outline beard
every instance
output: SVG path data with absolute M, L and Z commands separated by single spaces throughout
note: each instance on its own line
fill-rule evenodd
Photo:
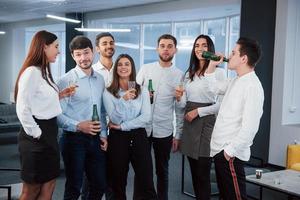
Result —
M 83 63 L 79 64 L 79 67 L 83 69 L 87 69 L 91 68 L 92 64 L 92 62 L 88 62 L 90 63 L 85 63 L 87 64 Z
M 169 56 L 164 58 L 163 56 L 159 55 L 160 60 L 164 62 L 168 62 L 172 61 L 173 57 L 174 56 Z
M 103 56 L 108 58 L 112 58 L 115 52 L 115 49 L 111 48 L 104 51 L 106 52 L 103 54 Z

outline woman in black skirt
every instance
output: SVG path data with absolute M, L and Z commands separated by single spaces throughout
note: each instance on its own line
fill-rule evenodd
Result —
M 36 199 L 51 200 L 55 185 L 55 178 L 59 176 L 60 164 L 59 152 L 57 138 L 58 131 L 56 117 L 62 112 L 60 107 L 59 98 L 70 95 L 70 89 L 66 89 L 59 93 L 52 77 L 49 64 L 55 62 L 56 58 L 59 52 L 57 36 L 47 31 L 39 31 L 34 35 L 28 54 L 20 71 L 15 86 L 15 95 L 17 114 L 22 126 L 18 139 L 21 165 L 21 177 L 23 181 L 23 185 L 20 200 L 31 200 Z

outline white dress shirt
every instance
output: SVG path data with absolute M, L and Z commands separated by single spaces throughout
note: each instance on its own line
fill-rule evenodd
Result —
M 40 68 L 33 66 L 26 69 L 22 74 L 19 80 L 18 87 L 18 92 L 16 105 L 16 109 L 17 115 L 26 133 L 27 134 L 35 138 L 39 138 L 41 134 L 41 130 L 38 124 L 34 120 L 33 116 L 38 119 L 45 120 L 53 118 L 59 115 L 62 111 L 60 105 L 59 99 L 58 90 L 54 83 L 52 88 L 42 77 Z
M 218 93 L 225 93 L 216 121 L 211 140 L 211 157 L 224 150 L 230 157 L 236 157 L 244 161 L 248 161 L 250 157 L 250 147 L 258 130 L 261 116 L 263 112 L 264 92 L 261 84 L 255 72 L 253 71 L 242 76 L 233 78 L 232 80 L 217 84 L 217 87 L 211 89 Z M 211 86 L 215 85 L 215 72 L 207 76 L 211 82 Z
M 185 107 L 187 101 L 201 103 L 214 103 L 213 105 L 209 106 L 202 107 L 197 109 L 199 117 L 201 117 L 213 114 L 217 114 L 220 106 L 220 104 L 222 97 L 218 96 L 213 92 L 210 89 L 209 84 L 209 80 L 207 80 L 206 76 L 200 76 L 194 75 L 193 81 L 190 80 L 188 73 L 187 73 L 185 78 L 184 85 L 185 92 L 183 93 L 182 100 L 182 106 Z M 224 81 L 226 77 L 225 76 L 225 70 L 221 68 L 216 68 L 215 76 L 217 81 Z
M 92 66 L 94 70 L 102 75 L 104 79 L 106 89 L 111 84 L 113 76 L 113 66 L 109 71 L 99 60 L 98 62 L 92 65 Z
M 177 68 L 173 65 L 169 67 L 164 67 L 160 66 L 159 62 L 154 62 L 142 66 L 137 75 L 136 80 L 137 83 L 144 86 L 147 90 L 148 86 L 149 79 L 152 79 L 153 86 L 154 92 L 154 100 L 152 106 L 152 119 L 148 127 L 146 129 L 149 136 L 152 131 L 152 136 L 156 138 L 162 138 L 170 136 L 174 131 L 173 121 L 174 117 L 174 110 L 176 117 L 176 133 L 175 138 L 179 139 L 182 132 L 183 120 L 183 108 L 179 106 L 180 102 L 177 102 L 175 98 L 175 89 L 179 84 L 181 80 L 183 75 L 182 71 Z

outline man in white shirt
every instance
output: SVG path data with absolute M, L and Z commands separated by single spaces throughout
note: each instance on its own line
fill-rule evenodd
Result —
M 112 59 L 115 52 L 115 40 L 112 34 L 108 32 L 102 32 L 96 36 L 95 42 L 96 50 L 99 55 L 99 59 L 97 63 L 93 64 L 92 67 L 94 70 L 102 75 L 105 83 L 105 87 L 107 87 L 111 84 L 113 76 L 113 61 Z M 108 187 L 105 193 L 106 200 L 113 200 L 113 195 L 112 190 L 110 185 L 109 176 L 108 177 Z M 88 183 L 87 185 L 86 177 L 83 184 L 84 186 L 82 197 L 82 200 L 86 200 L 88 188 Z
M 224 83 L 217 83 L 217 87 L 212 89 L 218 93 L 225 93 L 216 121 L 211 140 L 211 154 L 214 158 L 217 181 L 220 193 L 220 197 L 225 200 L 243 199 L 247 199 L 246 190 L 244 166 L 244 162 L 249 160 L 250 156 L 250 147 L 258 130 L 261 116 L 263 112 L 264 92 L 261 84 L 254 70 L 256 65 L 260 59 L 261 55 L 261 48 L 257 41 L 247 38 L 240 38 L 238 41 L 229 58 L 228 68 L 237 72 L 237 77 Z M 210 62 L 209 69 L 206 74 L 209 78 L 211 82 L 215 81 L 214 72 L 215 66 L 223 62 L 223 57 L 219 62 Z
M 177 102 L 175 98 L 175 88 L 180 84 L 183 74 L 180 70 L 173 65 L 172 60 L 177 50 L 176 46 L 177 44 L 176 38 L 169 34 L 165 34 L 159 37 L 158 42 L 157 51 L 159 55 L 159 61 L 142 66 L 137 75 L 136 80 L 138 84 L 148 87 L 149 80 L 152 80 L 154 92 L 152 108 L 152 119 L 147 130 L 150 142 L 154 149 L 156 173 L 157 177 L 157 192 L 159 200 L 168 200 L 168 164 L 170 157 L 171 147 L 175 152 L 178 148 L 178 143 L 180 135 L 182 131 L 183 119 L 183 109 L 179 106 L 180 102 Z M 173 139 L 173 124 L 174 110 L 176 115 L 176 134 Z M 135 190 L 134 196 L 138 199 L 138 195 Z M 139 187 L 136 184 L 135 187 Z
M 105 82 L 105 86 L 107 87 L 111 84 L 113 71 L 113 62 L 112 58 L 115 52 L 115 42 L 114 38 L 112 34 L 108 32 L 102 32 L 96 36 L 96 40 L 95 43 L 96 47 L 96 51 L 98 52 L 100 57 L 98 62 L 92 65 L 93 69 L 97 72 L 101 74 L 103 77 Z

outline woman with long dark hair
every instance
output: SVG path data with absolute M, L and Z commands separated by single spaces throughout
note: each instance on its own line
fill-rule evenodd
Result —
M 59 46 L 57 36 L 47 31 L 39 31 L 33 37 L 28 54 L 19 73 L 16 83 L 15 88 L 16 111 L 19 119 L 22 125 L 18 138 L 21 167 L 21 177 L 23 184 L 20 200 L 31 200 L 36 199 L 51 200 L 55 185 L 55 178 L 59 176 L 60 164 L 59 159 L 59 152 L 57 138 L 58 129 L 57 128 L 56 116 L 62 112 L 60 107 L 59 98 L 70 95 L 71 91 L 67 89 L 59 93 L 58 89 L 53 79 L 50 68 L 50 63 L 54 63 L 59 52 Z
M 210 61 L 203 58 L 202 55 L 202 51 L 209 51 L 215 53 L 215 50 L 213 42 L 209 36 L 205 35 L 199 35 L 195 40 L 191 54 L 189 67 L 186 73 L 184 86 L 185 90 L 182 97 L 185 107 L 185 118 L 183 128 L 183 132 L 180 143 L 181 152 L 187 156 L 190 166 L 194 191 L 197 200 L 206 200 L 210 199 L 210 190 L 211 192 L 210 179 L 211 160 L 210 153 L 210 141 L 217 113 L 220 105 L 217 101 L 217 96 L 212 92 L 209 89 L 208 81 L 205 73 L 209 65 Z M 225 80 L 225 74 L 223 69 L 217 67 L 216 72 L 216 78 L 219 80 Z M 176 91 L 176 97 L 180 98 L 180 91 Z
M 108 142 L 108 168 L 112 184 L 114 199 L 119 200 L 126 200 L 126 192 L 127 176 L 130 162 L 132 164 L 135 174 L 135 178 L 136 184 L 139 184 L 139 193 L 142 199 L 147 199 L 149 200 L 156 199 L 156 195 L 153 182 L 153 170 L 150 149 L 145 128 L 151 117 L 151 109 L 149 93 L 146 89 L 142 89 L 139 85 L 135 84 L 136 71 L 133 59 L 128 54 L 122 54 L 116 59 L 113 74 L 113 79 L 111 84 L 104 93 L 104 105 L 110 120 Z

